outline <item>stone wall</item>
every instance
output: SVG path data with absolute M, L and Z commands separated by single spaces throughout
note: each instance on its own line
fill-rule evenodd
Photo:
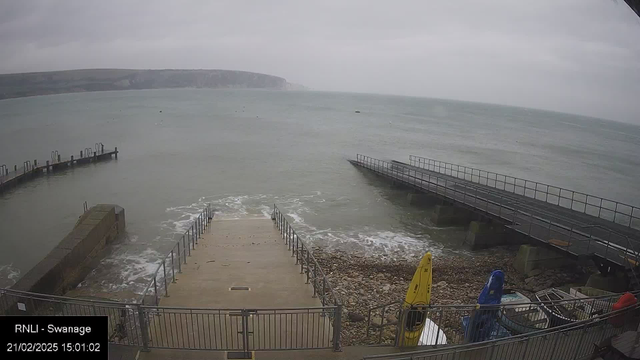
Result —
M 75 288 L 86 276 L 92 269 L 91 262 L 96 259 L 102 250 L 124 232 L 125 226 L 125 217 L 123 208 L 119 206 L 110 204 L 100 204 L 91 208 L 81 216 L 73 230 L 42 260 L 13 285 L 10 289 L 56 295 L 62 295 L 69 290 Z

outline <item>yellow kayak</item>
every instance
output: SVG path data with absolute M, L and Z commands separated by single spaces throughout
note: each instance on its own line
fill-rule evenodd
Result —
M 418 265 L 408 289 L 403 308 L 409 310 L 404 320 L 403 332 L 404 334 L 404 341 L 403 346 L 417 346 L 425 324 L 427 307 L 430 303 L 431 290 L 432 286 L 432 256 L 430 252 L 427 252 Z

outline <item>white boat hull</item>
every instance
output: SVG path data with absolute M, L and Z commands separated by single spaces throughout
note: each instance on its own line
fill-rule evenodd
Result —
M 447 339 L 444 333 L 434 322 L 429 319 L 426 319 L 424 327 L 422 333 L 418 342 L 418 345 L 443 345 L 447 343 Z

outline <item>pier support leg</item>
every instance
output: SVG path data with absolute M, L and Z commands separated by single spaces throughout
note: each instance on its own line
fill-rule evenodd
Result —
M 464 208 L 448 205 L 436 205 L 434 212 L 431 217 L 431 222 L 435 225 L 440 227 L 445 226 L 462 226 L 468 224 L 472 217 L 472 213 Z
M 471 221 L 466 235 L 465 242 L 470 245 L 472 249 L 480 249 L 505 244 L 508 239 L 506 230 L 503 225 L 477 221 Z
M 441 204 L 443 202 L 437 197 L 429 194 L 421 193 L 407 193 L 407 200 L 410 205 L 421 206 L 429 207 Z
M 390 183 L 389 187 L 392 189 L 396 189 L 407 190 L 411 189 L 411 187 L 399 181 L 393 180 Z
M 540 268 L 546 269 L 560 267 L 571 263 L 572 260 L 563 255 L 551 250 L 545 248 L 532 246 L 533 245 L 521 245 L 513 265 L 517 271 L 523 274 L 529 274 L 532 270 Z

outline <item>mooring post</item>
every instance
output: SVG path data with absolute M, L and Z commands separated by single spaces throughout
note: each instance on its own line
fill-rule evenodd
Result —
M 70 160 L 70 165 L 73 166 L 74 164 L 74 155 L 71 155 Z
M 34 159 L 33 163 L 34 171 L 37 166 L 37 160 Z
M 80 154 L 80 158 L 83 158 L 83 152 L 81 149 Z
M 119 158 L 118 157 L 118 149 L 119 148 L 115 147 L 115 159 Z
M 104 146 L 101 142 L 101 153 L 104 154 Z
M 48 159 L 46 162 L 46 169 L 47 173 L 50 172 L 50 162 Z
M 57 161 L 60 162 L 61 160 L 61 156 L 59 153 L 57 156 Z
M 17 172 L 17 165 L 14 165 L 14 171 Z

